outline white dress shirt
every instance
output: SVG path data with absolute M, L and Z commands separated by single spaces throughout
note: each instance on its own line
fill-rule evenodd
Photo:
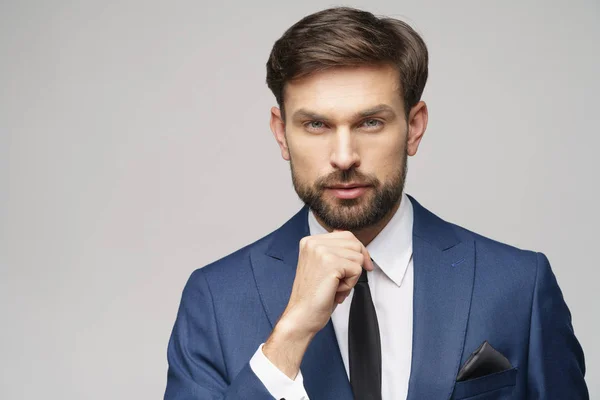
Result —
M 407 397 L 412 355 L 413 277 L 412 242 L 413 218 L 413 207 L 407 196 L 403 193 L 400 206 L 392 218 L 379 234 L 366 246 L 375 264 L 375 270 L 367 272 L 369 285 L 377 316 L 381 337 L 382 359 L 382 400 L 403 399 Z M 293 381 L 269 361 L 262 351 L 262 343 L 250 361 L 250 367 L 275 399 L 298 400 L 308 399 L 303 383 L 301 370 Z M 338 304 L 331 317 L 337 340 L 347 375 L 349 376 L 348 341 L 348 326 L 350 307 L 353 294 L 353 290 L 342 304 Z M 318 222 L 313 213 L 309 210 L 308 219 L 310 235 L 328 233 Z

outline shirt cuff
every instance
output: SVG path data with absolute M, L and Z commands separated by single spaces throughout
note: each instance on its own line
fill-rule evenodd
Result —
M 264 354 L 262 350 L 264 344 L 263 342 L 250 360 L 250 366 L 252 370 L 272 396 L 276 399 L 297 400 L 309 400 L 308 396 L 303 385 L 303 378 L 300 370 L 294 380 L 291 379 L 276 367 Z

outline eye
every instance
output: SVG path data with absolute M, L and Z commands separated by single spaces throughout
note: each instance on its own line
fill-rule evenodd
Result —
M 377 130 L 383 127 L 383 122 L 377 119 L 367 119 L 366 121 L 365 119 L 361 125 L 368 129 L 369 130 Z
M 304 126 L 308 131 L 315 132 L 319 132 L 325 129 L 326 127 L 325 123 L 321 121 L 310 121 L 306 123 L 305 122 Z

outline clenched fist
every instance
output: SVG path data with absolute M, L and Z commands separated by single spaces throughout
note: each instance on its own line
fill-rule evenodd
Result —
M 298 264 L 290 298 L 287 306 L 262 350 L 268 359 L 293 380 L 299 369 L 300 363 L 308 345 L 316 333 L 326 325 L 337 304 L 343 302 L 357 282 L 362 272 L 363 268 L 370 271 L 374 268 L 366 247 L 350 231 L 335 231 L 331 233 L 304 237 L 300 242 Z
M 325 326 L 337 304 L 341 303 L 348 295 L 357 282 L 362 272 L 363 267 L 368 270 L 373 270 L 373 265 L 367 250 L 363 244 L 349 231 L 335 231 L 331 233 L 304 237 L 300 242 L 299 256 L 295 279 L 289 301 L 281 319 L 291 316 L 296 324 L 308 333 L 315 334 Z

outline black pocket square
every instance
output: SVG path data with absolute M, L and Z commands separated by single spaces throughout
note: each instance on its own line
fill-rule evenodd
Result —
M 495 349 L 485 340 L 470 356 L 460 370 L 457 377 L 457 382 L 464 381 L 511 369 L 512 365 L 506 357 Z

